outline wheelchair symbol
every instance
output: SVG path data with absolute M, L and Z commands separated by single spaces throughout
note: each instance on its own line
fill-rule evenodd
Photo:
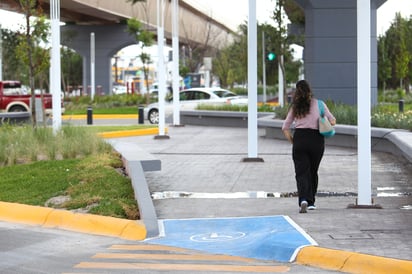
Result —
M 190 237 L 190 240 L 197 242 L 220 242 L 231 241 L 239 239 L 245 237 L 246 233 L 240 232 L 219 233 L 214 232 L 212 233 L 208 233 L 195 235 Z

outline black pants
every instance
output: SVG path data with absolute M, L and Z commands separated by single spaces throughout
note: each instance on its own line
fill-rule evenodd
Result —
M 324 138 L 317 130 L 309 129 L 296 129 L 293 138 L 293 149 L 292 153 L 295 169 L 295 176 L 297 184 L 297 188 L 299 197 L 299 206 L 302 200 L 306 200 L 309 205 L 314 205 L 318 186 L 318 170 L 324 151 L 325 146 L 324 143 Z

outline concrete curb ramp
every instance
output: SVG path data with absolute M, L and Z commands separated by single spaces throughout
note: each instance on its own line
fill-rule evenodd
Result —
M 366 274 L 370 273 L 377 274 L 402 273 L 412 273 L 412 261 L 401 260 L 370 255 L 338 250 L 324 248 L 312 246 L 308 246 L 301 249 L 296 258 L 296 263 L 331 270 L 349 273 L 353 273 Z
M 74 213 L 69 211 L 37 206 L 33 206 L 14 203 L 0 202 L 0 220 L 8 222 L 22 223 L 32 225 L 38 225 L 47 228 L 58 228 L 73 231 L 100 235 L 117 237 L 129 240 L 144 240 L 146 237 L 146 229 L 143 223 L 139 221 L 129 220 L 111 217 L 90 214 Z

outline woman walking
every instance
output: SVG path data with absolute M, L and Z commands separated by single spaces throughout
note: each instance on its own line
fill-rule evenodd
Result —
M 293 146 L 292 151 L 292 155 L 294 163 L 296 180 L 299 199 L 298 200 L 300 213 L 306 213 L 308 209 L 312 210 L 316 209 L 315 202 L 315 196 L 317 192 L 318 184 L 318 170 L 324 151 L 324 137 L 319 133 L 318 122 L 320 115 L 318 104 L 318 100 L 313 97 L 312 91 L 307 81 L 301 80 L 296 83 L 296 89 L 290 109 L 282 127 L 283 132 L 285 136 Z M 324 103 L 324 115 L 329 120 L 332 125 L 336 125 L 336 120 Z M 290 127 L 294 123 L 295 130 L 293 136 Z

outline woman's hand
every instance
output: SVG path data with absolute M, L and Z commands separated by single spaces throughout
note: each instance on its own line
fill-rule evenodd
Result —
M 293 137 L 290 130 L 283 130 L 283 132 L 287 140 L 292 144 L 293 144 Z

